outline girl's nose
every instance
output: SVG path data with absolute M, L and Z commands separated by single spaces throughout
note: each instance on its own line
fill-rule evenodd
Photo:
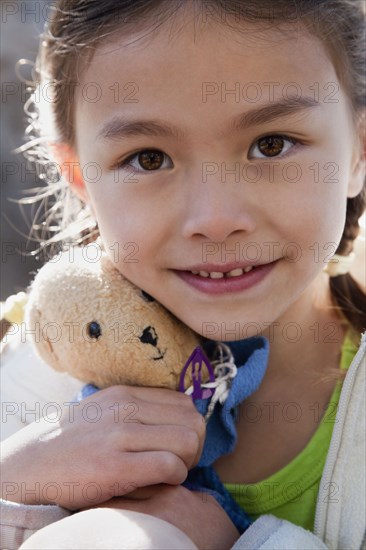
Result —
M 256 226 L 252 209 L 249 203 L 244 197 L 246 194 L 243 189 L 234 188 L 244 184 L 215 181 L 208 183 L 198 183 L 195 192 L 189 194 L 189 200 L 186 204 L 186 212 L 185 221 L 183 225 L 183 237 L 190 238 L 197 236 L 205 237 L 211 241 L 219 243 L 224 241 L 235 232 L 238 236 L 240 232 L 253 233 Z

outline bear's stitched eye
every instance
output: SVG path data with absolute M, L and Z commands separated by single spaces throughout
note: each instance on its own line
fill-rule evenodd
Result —
M 151 302 L 155 301 L 153 297 L 144 291 L 142 289 L 141 294 L 141 295 L 146 301 Z
M 98 322 L 94 321 L 92 322 L 90 322 L 87 326 L 87 331 L 88 335 L 92 338 L 98 339 L 101 335 L 102 333 L 101 328 Z

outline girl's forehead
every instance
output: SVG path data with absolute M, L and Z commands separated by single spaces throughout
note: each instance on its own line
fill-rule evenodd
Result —
M 192 22 L 175 33 L 170 32 L 168 27 L 150 35 L 121 37 L 117 33 L 115 39 L 99 45 L 83 73 L 83 78 L 90 81 L 92 77 L 101 80 L 109 80 L 127 75 L 149 82 L 164 78 L 163 84 L 168 85 L 189 78 L 185 82 L 193 83 L 208 77 L 215 79 L 231 77 L 244 82 L 253 81 L 265 81 L 269 77 L 274 81 L 283 78 L 287 80 L 292 78 L 298 81 L 308 78 L 322 78 L 323 73 L 334 78 L 335 74 L 332 63 L 319 39 L 303 30 L 295 27 L 284 32 L 269 28 L 263 29 L 263 25 L 251 25 L 247 27 L 247 33 L 243 27 L 240 32 L 217 25 L 213 27 L 208 26 L 197 32 Z
M 189 24 L 174 35 L 162 31 L 142 40 L 132 37 L 119 37 L 99 46 L 83 72 L 76 91 L 77 104 L 76 121 L 86 119 L 95 126 L 102 124 L 105 119 L 117 112 L 131 112 L 149 109 L 152 113 L 173 118 L 180 113 L 189 118 L 188 107 L 194 120 L 197 113 L 207 112 L 214 106 L 223 117 L 241 107 L 248 108 L 288 97 L 315 97 L 328 85 L 339 91 L 339 85 L 335 70 L 322 44 L 317 38 L 297 29 L 280 34 L 277 30 L 249 27 L 247 34 L 227 31 L 218 34 L 215 28 L 205 28 L 197 37 Z M 95 96 L 98 109 L 88 97 L 88 93 Z M 90 119 L 91 109 L 94 115 Z
M 176 46 L 191 50 L 196 52 L 207 45 L 218 44 L 220 50 L 230 51 L 234 52 L 243 47 L 256 49 L 262 47 L 266 47 L 289 39 L 293 42 L 301 35 L 307 35 L 311 38 L 305 27 L 288 25 L 280 30 L 277 26 L 264 25 L 260 23 L 244 23 L 235 27 L 231 27 L 224 24 L 203 24 L 197 25 L 192 20 L 181 24 L 178 29 L 175 24 L 168 21 L 160 27 L 150 30 L 146 29 L 135 32 L 121 32 L 118 27 L 101 42 L 101 49 L 105 51 L 114 49 L 114 46 L 121 47 L 132 52 L 143 52 L 150 48 L 160 48 L 166 51 Z

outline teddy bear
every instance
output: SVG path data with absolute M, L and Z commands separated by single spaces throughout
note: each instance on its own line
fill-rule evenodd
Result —
M 250 525 L 251 519 L 238 505 L 225 488 L 211 465 L 222 455 L 233 450 L 236 442 L 235 416 L 237 404 L 256 390 L 264 375 L 268 357 L 268 342 L 262 338 L 251 338 L 241 344 L 233 341 L 230 346 L 205 339 L 191 330 L 142 289 L 138 288 L 121 274 L 103 248 L 95 243 L 80 247 L 75 247 L 57 255 L 40 269 L 30 287 L 25 313 L 25 322 L 31 332 L 36 353 L 53 369 L 64 372 L 86 383 L 75 400 L 81 400 L 99 390 L 116 384 L 169 388 L 190 394 L 197 408 L 206 418 L 206 438 L 200 462 L 192 469 L 183 485 L 192 490 L 202 490 L 214 496 L 229 515 L 240 534 Z M 234 359 L 235 354 L 242 366 L 237 369 Z
M 58 371 L 67 370 L 68 374 L 82 381 L 89 382 L 100 388 L 118 384 L 162 387 L 178 389 L 180 372 L 189 355 L 199 344 L 199 337 L 147 294 L 133 285 L 115 269 L 111 260 L 100 250 L 97 261 L 91 261 L 92 253 L 87 247 L 73 249 L 71 258 L 69 251 L 59 255 L 40 269 L 33 283 L 26 310 L 26 322 L 35 327 L 35 336 L 42 335 L 35 342 L 37 352 L 45 362 Z

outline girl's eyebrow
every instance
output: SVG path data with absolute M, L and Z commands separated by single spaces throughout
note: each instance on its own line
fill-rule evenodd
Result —
M 256 126 L 274 121 L 275 120 L 298 113 L 301 111 L 317 107 L 321 104 L 313 98 L 300 96 L 298 97 L 285 97 L 275 102 L 272 102 L 259 108 L 251 110 L 238 116 L 236 115 L 231 121 L 229 128 L 229 132 L 236 131 L 240 131 L 249 127 Z
M 279 100 L 237 115 L 231 119 L 228 127 L 223 134 L 223 136 L 227 135 L 233 132 L 238 132 L 253 126 L 256 126 L 298 113 L 301 111 L 317 107 L 321 104 L 312 97 L 286 97 Z M 119 116 L 115 116 L 103 124 L 97 135 L 96 140 L 119 140 L 126 139 L 133 136 L 156 136 L 172 138 L 182 141 L 186 135 L 176 126 L 157 120 L 151 120 L 129 119 Z

